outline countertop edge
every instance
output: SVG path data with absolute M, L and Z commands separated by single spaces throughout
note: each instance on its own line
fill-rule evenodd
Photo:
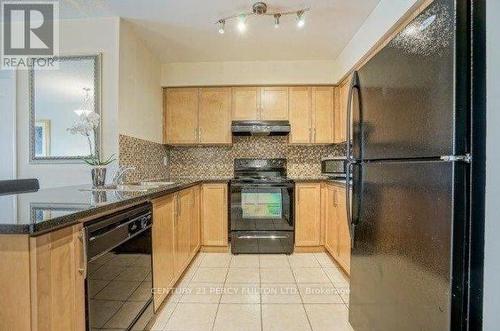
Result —
M 161 189 L 151 191 L 136 197 L 132 197 L 123 201 L 108 204 L 90 209 L 77 212 L 67 215 L 48 220 L 38 224 L 0 224 L 0 235 L 27 235 L 31 237 L 35 237 L 81 223 L 82 224 L 113 213 L 117 211 L 125 209 L 144 203 L 149 202 L 166 195 L 170 194 L 198 185 L 205 183 L 229 183 L 229 179 L 192 179 L 194 180 Z

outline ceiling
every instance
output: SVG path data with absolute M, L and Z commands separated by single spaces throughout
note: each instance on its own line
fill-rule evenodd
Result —
M 240 0 L 62 0 L 60 9 L 61 17 L 67 19 L 79 18 L 120 16 L 132 22 L 137 33 L 158 56 L 163 63 L 176 62 L 229 61 L 284 61 L 307 60 L 332 60 L 336 58 L 380 0 L 267 0 L 268 11 L 300 9 L 306 7 L 312 8 L 306 15 L 306 25 L 301 29 L 297 29 L 295 16 L 282 17 L 279 30 L 273 27 L 274 22 L 272 17 L 252 17 L 248 22 L 248 30 L 242 34 L 236 30 L 236 21 L 226 23 L 226 33 L 222 35 L 217 32 L 216 22 L 221 18 L 242 12 L 249 11 L 254 1 Z

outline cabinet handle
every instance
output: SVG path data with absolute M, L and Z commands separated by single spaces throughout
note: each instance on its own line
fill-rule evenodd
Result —
M 312 142 L 312 128 L 309 128 L 309 142 Z
M 313 133 L 314 141 L 312 142 L 316 142 L 316 128 L 313 129 Z
M 198 136 L 200 143 L 202 140 L 202 129 L 200 128 L 198 130 L 199 134 L 199 138 Z
M 336 192 L 333 192 L 333 205 L 336 206 L 337 206 L 337 199 Z
M 177 216 L 179 217 L 181 213 L 181 209 L 180 198 L 178 194 L 177 197 Z
M 82 247 L 82 253 L 83 267 L 80 267 L 79 270 L 78 270 L 85 280 L 87 277 L 87 261 L 88 257 L 87 252 L 87 233 L 85 228 L 82 228 L 79 233 L 78 238 L 80 240 Z

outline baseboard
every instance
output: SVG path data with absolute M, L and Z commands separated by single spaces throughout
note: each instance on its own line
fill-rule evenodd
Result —
M 325 252 L 325 248 L 322 246 L 295 246 L 294 251 L 296 253 L 312 253 L 321 252 Z
M 220 253 L 224 253 L 229 252 L 229 246 L 202 246 L 200 250 L 200 251 L 205 252 L 210 252 L 215 253 L 213 252 Z

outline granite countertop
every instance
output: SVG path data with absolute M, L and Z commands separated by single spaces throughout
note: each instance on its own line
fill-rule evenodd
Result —
M 333 179 L 326 176 L 306 176 L 302 177 L 289 177 L 296 183 L 319 182 L 326 182 L 339 185 L 345 186 L 346 184 L 346 180 L 338 179 Z
M 91 185 L 70 186 L 40 190 L 36 192 L 0 196 L 0 205 L 2 209 L 0 216 L 0 234 L 27 234 L 35 236 L 92 219 L 92 217 L 150 201 L 156 198 L 205 182 L 228 182 L 230 177 L 208 177 L 206 178 L 191 178 L 167 179 L 175 184 L 138 192 L 100 191 L 88 191 Z

